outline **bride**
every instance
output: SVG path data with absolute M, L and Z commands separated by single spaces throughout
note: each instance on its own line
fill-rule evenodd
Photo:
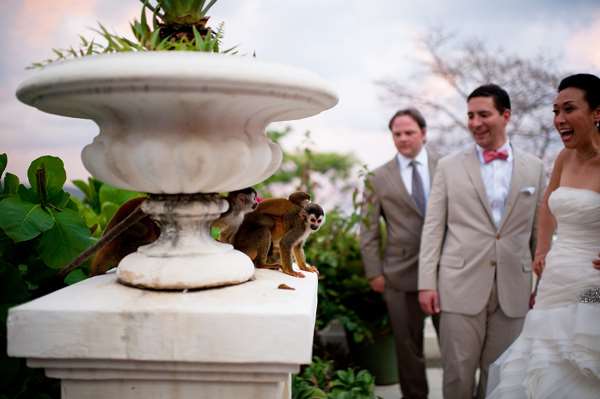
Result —
M 577 74 L 565 78 L 560 84 L 554 106 L 554 124 L 560 135 L 565 147 L 556 160 L 538 217 L 538 237 L 533 269 L 541 278 L 535 306 L 527 315 L 520 336 L 489 369 L 488 399 L 509 398 L 559 398 L 600 399 L 600 273 L 599 269 L 600 233 L 600 78 L 589 74 Z M 556 228 L 557 238 L 553 244 L 551 239 Z

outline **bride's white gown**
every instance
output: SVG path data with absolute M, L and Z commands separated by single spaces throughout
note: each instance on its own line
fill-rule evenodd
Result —
M 560 398 L 585 399 L 600 399 L 600 270 L 594 269 L 592 263 L 600 251 L 600 194 L 591 190 L 560 187 L 550 195 L 549 206 L 557 222 L 557 237 L 546 259 L 546 265 L 540 284 L 534 309 L 527 313 L 522 332 L 517 339 L 490 368 L 487 399 L 512 398 L 556 399 Z

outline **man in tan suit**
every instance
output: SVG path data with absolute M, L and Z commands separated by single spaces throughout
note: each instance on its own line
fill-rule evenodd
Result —
M 471 399 L 475 391 L 475 372 L 480 368 L 480 377 L 477 398 L 485 397 L 488 367 L 513 341 L 519 334 L 527 311 L 531 289 L 531 269 L 536 209 L 543 192 L 543 167 L 540 159 L 510 146 L 505 129 L 511 114 L 509 96 L 501 87 L 491 84 L 476 88 L 468 97 L 468 125 L 476 145 L 440 160 L 433 183 L 422 237 L 419 264 L 419 300 L 424 311 L 429 314 L 441 313 L 440 326 L 440 340 L 443 368 L 443 390 L 445 399 Z
M 367 277 L 374 291 L 382 293 L 386 302 L 396 342 L 400 387 L 404 398 L 427 398 L 428 389 L 423 351 L 423 335 L 425 315 L 419 307 L 417 287 L 417 267 L 420 239 L 427 199 L 437 157 L 425 149 L 426 123 L 421 114 L 415 109 L 399 110 L 391 119 L 389 125 L 398 154 L 391 160 L 375 170 L 369 178 L 365 188 L 365 205 L 362 211 L 365 222 L 361 224 L 360 236 L 362 257 Z M 387 240 L 382 258 L 380 252 L 382 241 L 380 234 L 380 218 L 384 218 L 387 234 Z

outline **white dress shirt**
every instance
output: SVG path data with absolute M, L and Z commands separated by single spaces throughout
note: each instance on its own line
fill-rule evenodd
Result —
M 428 157 L 427 152 L 423 146 L 419 154 L 414 159 L 414 160 L 417 165 L 417 169 L 422 179 L 426 203 L 429 197 L 431 183 L 428 165 Z M 407 157 L 399 153 L 398 153 L 396 158 L 398 163 L 402 180 L 409 194 L 412 195 L 412 173 L 413 169 L 410 163 L 413 159 Z
M 496 159 L 486 164 L 483 157 L 484 149 L 478 145 L 476 145 L 477 154 L 481 164 L 481 175 L 485 188 L 495 225 L 499 227 L 503 216 L 511 181 L 513 165 L 513 153 L 508 139 L 505 144 L 496 150 L 498 151 L 505 150 L 508 154 L 507 160 Z

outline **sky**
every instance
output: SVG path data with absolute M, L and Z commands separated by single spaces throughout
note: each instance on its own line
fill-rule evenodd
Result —
M 386 124 L 395 110 L 411 104 L 391 104 L 382 100 L 383 92 L 374 82 L 383 79 L 393 79 L 404 82 L 413 78 L 425 54 L 418 44 L 419 38 L 434 28 L 441 28 L 465 39 L 476 38 L 493 47 L 524 56 L 533 56 L 541 52 L 555 56 L 562 70 L 600 73 L 600 0 L 572 0 L 568 2 L 551 0 L 511 0 L 500 2 L 487 2 L 460 0 L 375 0 L 368 2 L 353 0 L 246 0 L 242 1 L 220 0 L 211 8 L 209 25 L 215 26 L 224 21 L 224 47 L 236 45 L 242 54 L 255 54 L 260 60 L 301 67 L 313 71 L 329 82 L 339 95 L 338 106 L 313 117 L 272 126 L 278 128 L 289 125 L 295 132 L 284 145 L 291 150 L 300 143 L 306 130 L 310 130 L 314 150 L 351 152 L 371 168 L 390 160 L 395 152 Z M 0 5 L 0 29 L 4 50 L 0 56 L 0 153 L 8 152 L 9 161 L 8 170 L 24 179 L 29 162 L 41 155 L 56 155 L 64 160 L 69 180 L 88 177 L 80 158 L 81 149 L 97 135 L 98 129 L 93 122 L 50 115 L 18 102 L 14 94 L 19 83 L 36 71 L 24 70 L 30 63 L 52 57 L 51 49 L 78 45 L 78 34 L 91 38 L 98 21 L 113 31 L 130 36 L 129 22 L 139 16 L 140 3 L 136 0 L 1 0 Z

